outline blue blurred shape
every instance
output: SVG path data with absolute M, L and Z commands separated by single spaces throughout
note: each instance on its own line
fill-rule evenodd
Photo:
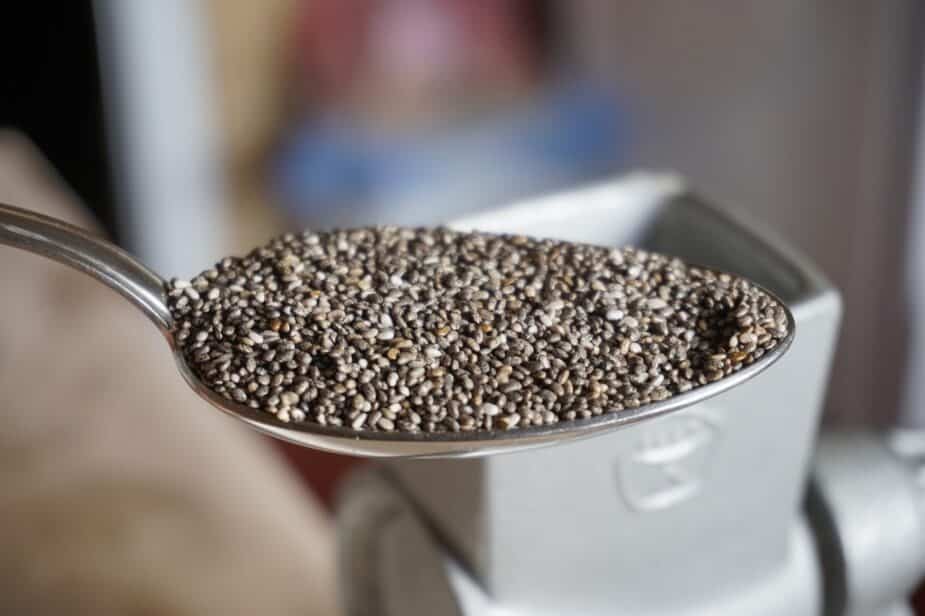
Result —
M 273 169 L 274 187 L 284 209 L 299 223 L 317 226 L 372 224 L 436 224 L 459 214 L 590 179 L 614 171 L 629 149 L 628 124 L 614 94 L 584 82 L 561 82 L 544 90 L 541 96 L 529 102 L 444 128 L 405 133 L 364 130 L 347 116 L 331 114 L 304 120 L 285 141 Z

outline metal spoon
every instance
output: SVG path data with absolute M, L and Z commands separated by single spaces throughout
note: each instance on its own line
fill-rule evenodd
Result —
M 174 337 L 173 320 L 166 303 L 164 280 L 133 257 L 113 244 L 86 231 L 56 219 L 0 203 L 0 243 L 44 256 L 84 272 L 118 292 L 144 313 L 164 335 L 172 349 L 179 371 L 193 390 L 218 409 L 269 435 L 303 446 L 330 452 L 367 457 L 468 457 L 516 451 L 595 435 L 692 405 L 732 388 L 759 374 L 783 355 L 791 343 L 794 330 L 793 318 L 788 309 L 789 335 L 781 344 L 754 363 L 723 379 L 648 405 L 603 414 L 592 418 L 506 431 L 487 431 L 433 433 L 359 432 L 343 427 L 323 426 L 313 423 L 284 423 L 273 415 L 228 400 L 212 392 L 196 377 L 180 351 Z

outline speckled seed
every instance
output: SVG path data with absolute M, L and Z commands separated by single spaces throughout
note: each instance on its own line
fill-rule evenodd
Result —
M 228 257 L 192 280 L 170 280 L 165 289 L 180 351 L 198 377 L 219 396 L 267 412 L 284 422 L 307 422 L 359 431 L 456 432 L 517 429 L 588 418 L 614 410 L 639 407 L 729 376 L 773 350 L 789 334 L 786 309 L 745 280 L 696 268 L 657 253 L 437 229 L 381 228 L 286 234 L 240 258 Z
M 500 414 L 501 410 L 498 406 L 492 403 L 484 403 L 480 408 L 482 414 L 488 416 L 495 416 Z
M 521 419 L 520 415 L 512 414 L 514 415 L 505 415 L 500 417 L 497 421 L 500 426 L 504 429 L 511 429 L 517 426 Z

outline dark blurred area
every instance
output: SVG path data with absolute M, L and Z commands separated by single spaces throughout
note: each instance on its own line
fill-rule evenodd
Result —
M 117 236 L 114 212 L 113 190 L 104 113 L 104 101 L 98 57 L 98 42 L 92 2 L 77 0 L 51 9 L 44 3 L 20 3 L 5 10 L 0 45 L 0 126 L 17 130 L 27 135 L 53 164 L 55 168 L 112 235 Z
M 6 10 L 0 40 L 0 128 L 24 135 L 107 233 L 160 272 L 188 275 L 225 254 L 241 252 L 286 229 L 374 224 L 434 225 L 511 201 L 600 180 L 634 169 L 676 170 L 709 199 L 755 217 L 809 255 L 843 292 L 846 310 L 826 411 L 826 422 L 870 425 L 925 424 L 925 389 L 916 385 L 925 366 L 925 338 L 916 326 L 925 316 L 917 286 L 925 269 L 918 249 L 925 235 L 914 223 L 925 204 L 925 172 L 915 167 L 922 102 L 924 5 L 916 0 L 739 2 L 488 0 L 328 0 L 21 3 Z M 357 461 L 273 442 L 276 453 L 320 501 L 330 506 L 338 482 Z

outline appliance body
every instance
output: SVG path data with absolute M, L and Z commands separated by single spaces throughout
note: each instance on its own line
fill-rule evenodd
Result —
M 790 306 L 796 321 L 796 336 L 789 352 L 763 374 L 707 401 L 600 436 L 517 454 L 458 460 L 406 460 L 372 468 L 355 476 L 341 495 L 339 512 L 341 563 L 348 614 L 412 615 L 463 614 L 545 614 L 720 615 L 903 614 L 905 594 L 923 572 L 925 510 L 920 505 L 914 437 L 905 438 L 905 450 L 874 436 L 824 438 L 815 464 L 820 470 L 805 504 L 815 439 L 842 307 L 837 293 L 816 268 L 768 232 L 706 204 L 686 191 L 676 177 L 638 174 L 605 184 L 523 203 L 455 223 L 453 228 L 515 233 L 607 245 L 635 245 L 748 277 L 779 295 Z M 887 533 L 892 545 L 906 547 L 896 565 L 864 569 L 879 533 Z M 881 511 L 888 501 L 905 512 L 905 522 L 888 529 L 891 509 Z M 867 491 L 858 496 L 855 472 L 865 474 Z M 865 528 L 853 545 L 846 534 Z M 885 489 L 893 499 L 877 499 Z M 881 580 L 867 579 L 879 570 Z

